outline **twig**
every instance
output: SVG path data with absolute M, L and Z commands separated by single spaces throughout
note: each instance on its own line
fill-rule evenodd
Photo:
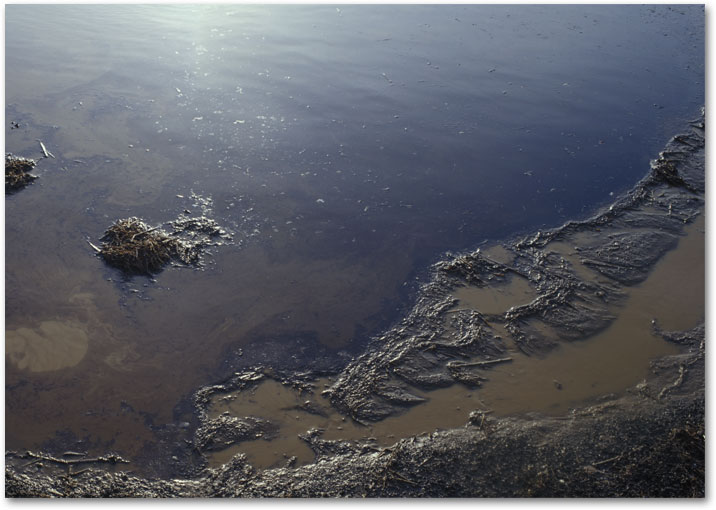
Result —
M 617 460 L 621 458 L 623 454 L 619 454 L 619 455 L 600 461 L 592 464 L 592 466 L 596 466 L 600 465 Z
M 88 244 L 98 253 L 101 253 L 101 249 L 92 243 L 91 241 L 87 240 Z
M 463 367 L 482 366 L 512 361 L 513 357 L 507 357 L 491 360 L 480 361 L 472 362 L 463 362 L 455 361 L 448 363 L 449 368 L 450 367 L 456 368 Z
M 131 240 L 129 241 L 134 241 L 135 237 L 139 235 L 147 234 L 160 228 L 159 226 L 138 232 L 132 236 Z
M 56 157 L 51 153 L 48 151 L 46 147 L 42 141 L 38 140 L 38 142 L 39 142 L 45 158 L 51 157 L 54 158 Z
M 64 456 L 68 456 L 83 457 L 87 455 L 87 452 L 81 453 L 83 452 L 67 451 L 62 454 Z
M 116 463 L 130 463 L 127 460 L 115 455 L 110 455 L 107 457 L 98 457 L 82 459 L 73 459 L 69 460 L 56 458 L 48 455 L 38 454 L 28 451 L 27 456 L 40 460 L 45 460 L 47 461 L 65 465 L 69 465 L 85 463 L 95 463 L 104 462 L 113 464 Z
M 42 459 L 37 458 L 33 460 L 29 462 L 28 462 L 22 466 L 23 469 L 34 464 L 39 462 Z
M 392 470 L 389 470 L 388 473 L 395 478 L 404 482 L 414 485 L 418 485 L 417 483 L 410 480 L 404 477 L 396 472 Z

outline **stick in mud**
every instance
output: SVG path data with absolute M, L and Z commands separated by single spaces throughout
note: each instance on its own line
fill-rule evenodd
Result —
M 483 366 L 513 361 L 513 357 L 506 357 L 492 360 L 488 360 L 472 362 L 461 362 L 453 361 L 448 363 L 448 366 L 455 367 L 464 367 Z

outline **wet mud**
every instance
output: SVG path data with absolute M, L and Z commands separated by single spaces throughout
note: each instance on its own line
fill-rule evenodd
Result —
M 629 192 L 592 217 L 473 252 L 452 255 L 432 266 L 430 280 L 422 286 L 412 310 L 392 328 L 372 340 L 364 352 L 314 356 L 313 362 L 283 353 L 272 360 L 270 342 L 263 354 L 234 349 L 226 354 L 226 380 L 200 389 L 192 396 L 193 421 L 165 431 L 164 454 L 185 466 L 185 476 L 178 478 L 144 478 L 126 470 L 113 470 L 88 462 L 88 469 L 76 474 L 61 462 L 45 461 L 38 469 L 39 452 L 6 452 L 6 495 L 12 497 L 180 497 L 203 496 L 240 497 L 536 497 L 704 497 L 704 352 L 703 299 L 681 304 L 692 312 L 686 322 L 662 316 L 664 306 L 645 322 L 627 317 L 625 310 L 653 298 L 654 287 L 639 293 L 659 267 L 695 230 L 703 232 L 704 190 L 704 116 L 684 134 L 673 138 L 652 165 L 652 171 Z M 498 394 L 489 395 L 524 360 L 547 361 L 599 342 L 616 328 L 610 338 L 623 340 L 639 330 L 647 340 L 635 350 L 654 354 L 637 381 L 622 381 L 622 389 L 596 388 L 575 395 L 549 412 L 550 405 L 531 410 L 522 403 L 500 408 Z M 266 416 L 242 415 L 251 396 L 272 388 L 293 395 L 282 409 L 307 425 L 319 424 L 297 435 L 311 453 L 288 454 L 282 447 L 273 448 L 285 458 L 260 460 L 240 448 L 253 443 L 268 447 L 284 433 L 285 424 Z M 458 423 L 437 425 L 440 430 L 387 437 L 374 428 L 427 408 L 432 401 L 461 406 Z M 551 393 L 565 395 L 574 383 L 564 375 L 548 375 Z M 606 345 L 601 354 L 606 363 L 620 355 L 617 345 Z M 687 256 L 698 260 L 703 237 L 697 237 Z M 306 353 L 316 345 L 316 339 L 305 338 Z M 448 394 L 468 389 L 469 398 Z M 689 264 L 688 259 L 676 259 L 675 266 Z M 563 363 L 573 364 L 576 358 L 569 354 Z M 621 319 L 629 326 L 619 331 Z

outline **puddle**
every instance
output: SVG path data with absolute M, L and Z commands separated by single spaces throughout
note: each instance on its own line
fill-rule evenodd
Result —
M 470 309 L 475 309 L 486 315 L 502 314 L 512 307 L 529 303 L 537 296 L 525 278 L 514 274 L 505 284 L 497 286 L 491 285 L 484 287 L 468 286 L 459 288 L 454 291 L 453 296 L 460 301 L 453 310 Z
M 253 389 L 214 398 L 209 408 L 209 417 L 214 418 L 227 411 L 233 416 L 240 417 L 251 416 L 265 418 L 280 424 L 278 437 L 269 441 L 260 439 L 241 443 L 209 455 L 210 466 L 217 467 L 228 461 L 239 452 L 246 454 L 253 465 L 264 468 L 285 464 L 289 458 L 296 457 L 296 464 L 301 465 L 313 461 L 314 457 L 312 450 L 297 435 L 316 427 L 325 429 L 324 437 L 360 438 L 365 434 L 366 429 L 337 414 L 328 401 L 319 394 L 330 381 L 324 379 L 317 381 L 317 391 L 314 395 L 302 394 L 273 380 L 266 380 Z M 325 416 L 310 413 L 300 407 L 309 401 Z
M 298 436 L 313 428 L 323 428 L 322 438 L 330 440 L 365 440 L 371 437 L 378 445 L 388 446 L 401 438 L 431 432 L 438 428 L 452 428 L 464 425 L 471 410 L 477 407 L 473 398 L 474 392 L 455 393 L 446 389 L 430 393 L 431 402 L 408 409 L 404 415 L 389 418 L 369 426 L 362 426 L 339 414 L 320 393 L 332 383 L 327 379 L 319 379 L 316 384 L 317 391 L 312 395 L 302 394 L 273 380 L 264 381 L 251 390 L 220 396 L 213 399 L 209 409 L 210 418 L 215 418 L 225 411 L 236 417 L 252 416 L 269 419 L 280 425 L 278 437 L 269 441 L 261 439 L 242 442 L 225 449 L 207 454 L 210 467 L 217 467 L 227 462 L 238 453 L 246 454 L 251 464 L 259 468 L 284 466 L 291 457 L 296 457 L 295 466 L 311 463 L 315 459 L 312 450 Z M 312 413 L 300 408 L 310 401 L 313 409 L 318 409 L 323 415 Z M 424 395 L 421 391 L 414 390 L 415 394 Z
M 564 344 L 544 359 L 515 355 L 512 363 L 496 366 L 486 375 L 490 380 L 480 390 L 480 399 L 498 415 L 534 411 L 550 414 L 563 414 L 571 407 L 604 394 L 621 392 L 649 375 L 649 361 L 654 358 L 679 353 L 679 348 L 652 334 L 651 321 L 656 318 L 660 327 L 666 330 L 685 330 L 696 326 L 704 317 L 704 221 L 702 216 L 687 228 L 687 236 L 681 239 L 676 250 L 666 254 L 643 283 L 628 290 L 629 298 L 613 324 L 606 330 L 585 341 Z
M 253 465 L 263 468 L 285 465 L 291 457 L 296 457 L 295 465 L 310 463 L 314 458 L 313 451 L 297 436 L 314 427 L 325 429 L 322 438 L 343 440 L 374 438 L 378 444 L 389 445 L 403 437 L 463 426 L 472 410 L 479 409 L 491 410 L 497 415 L 537 412 L 550 415 L 563 415 L 572 407 L 593 401 L 601 396 L 620 393 L 648 376 L 650 359 L 680 352 L 678 347 L 650 333 L 653 318 L 666 330 L 690 329 L 704 318 L 704 218 L 700 218 L 686 229 L 687 236 L 657 264 L 647 280 L 628 290 L 629 298 L 613 324 L 603 332 L 583 341 L 563 343 L 546 358 L 528 357 L 510 348 L 511 362 L 495 364 L 482 371 L 487 380 L 479 389 L 469 389 L 459 383 L 447 388 L 427 392 L 411 389 L 416 394 L 429 400 L 407 410 L 404 414 L 386 419 L 371 426 L 361 426 L 335 412 L 327 399 L 320 395 L 321 390 L 332 383 L 327 379 L 318 380 L 316 394 L 303 395 L 272 380 L 265 381 L 251 391 L 215 397 L 209 409 L 211 418 L 227 412 L 236 417 L 253 416 L 269 419 L 280 424 L 279 438 L 269 441 L 261 439 L 240 443 L 209 456 L 210 465 L 216 467 L 226 462 L 239 452 L 246 454 Z M 532 296 L 525 279 L 514 277 L 496 296 L 481 288 L 462 288 L 456 294 L 462 306 L 486 307 L 492 313 L 500 313 Z M 300 409 L 308 400 L 323 416 Z M 496 329 L 506 335 L 500 324 L 495 323 Z M 543 327 L 542 332 L 551 333 L 551 329 Z

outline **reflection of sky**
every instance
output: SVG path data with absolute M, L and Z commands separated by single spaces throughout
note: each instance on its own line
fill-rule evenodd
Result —
M 49 16 L 35 16 L 31 7 L 9 7 L 7 31 L 8 101 L 13 102 L 98 78 L 97 86 L 113 96 L 153 100 L 135 109 L 156 146 L 180 145 L 194 167 L 224 174 L 204 180 L 207 195 L 221 191 L 229 174 L 243 190 L 289 202 L 299 215 L 332 215 L 345 225 L 359 216 L 370 221 L 365 230 L 393 228 L 397 222 L 409 223 L 411 235 L 431 239 L 423 246 L 460 248 L 477 240 L 547 223 L 554 225 L 573 215 L 585 214 L 615 190 L 625 189 L 646 172 L 648 162 L 682 121 L 695 115 L 703 101 L 703 11 L 700 7 L 582 6 L 238 6 L 185 5 L 181 6 L 47 6 Z M 30 17 L 48 37 L 29 41 L 18 33 Z M 52 79 L 36 80 L 38 71 L 21 69 L 19 62 L 41 61 L 43 72 Z M 295 217 L 281 218 L 274 222 L 295 221 Z M 315 203 L 326 204 L 318 213 Z M 180 174 L 175 182 L 186 185 Z
M 190 130 L 188 139 L 200 144 L 201 164 L 256 177 L 253 186 L 269 185 L 301 202 L 313 204 L 320 198 L 338 215 L 360 215 L 387 209 L 400 221 L 423 222 L 429 234 L 464 224 L 465 238 L 438 241 L 454 248 L 477 237 L 525 227 L 524 221 L 557 223 L 569 215 L 584 213 L 582 205 L 606 199 L 610 191 L 627 187 L 645 172 L 647 163 L 667 137 L 663 121 L 694 115 L 703 101 L 703 54 L 691 46 L 703 43 L 703 15 L 700 8 L 687 8 L 684 17 L 663 7 L 518 6 L 404 7 L 362 6 L 131 6 L 51 7 L 52 16 L 40 16 L 40 32 L 52 35 L 29 42 L 16 36 L 23 17 L 32 16 L 32 7 L 10 7 L 8 21 L 8 81 L 9 102 L 22 98 L 24 74 L 17 62 L 41 59 L 46 73 L 69 60 L 75 73 L 66 85 L 108 72 L 124 75 L 158 102 L 157 144 L 172 139 L 172 131 Z M 502 225 L 497 218 L 510 202 L 519 204 L 524 213 Z M 29 94 L 65 85 L 45 80 L 32 85 Z M 481 219 L 486 217 L 498 228 L 487 229 Z M 112 79 L 115 94 L 126 92 Z

